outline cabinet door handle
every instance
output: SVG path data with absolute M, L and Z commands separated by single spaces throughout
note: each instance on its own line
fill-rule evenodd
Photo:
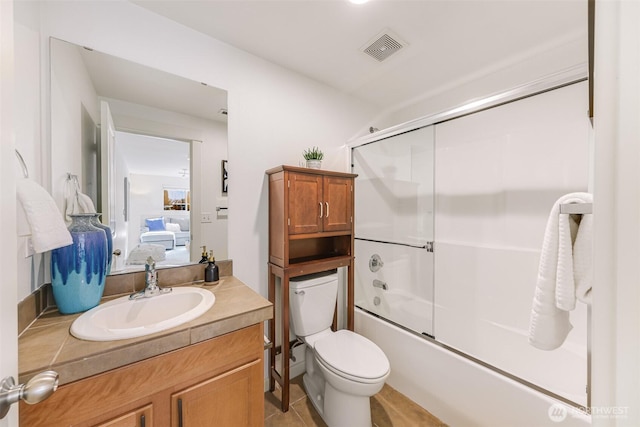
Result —
M 323 216 L 323 207 L 322 202 L 319 202 L 320 208 L 320 216 L 318 217 L 322 218 Z
M 325 202 L 326 206 L 326 218 L 329 218 L 329 203 L 327 202 Z
M 142 427 L 146 427 L 145 416 L 143 413 L 140 417 L 140 426 Z
M 183 427 L 182 407 L 182 400 L 180 397 L 177 402 L 178 406 L 178 427 Z

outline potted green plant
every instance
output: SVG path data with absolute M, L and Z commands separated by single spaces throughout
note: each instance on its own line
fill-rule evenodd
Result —
M 319 148 L 314 146 L 313 148 L 307 149 L 303 152 L 303 156 L 306 161 L 307 168 L 321 169 L 321 161 L 323 158 L 323 152 Z

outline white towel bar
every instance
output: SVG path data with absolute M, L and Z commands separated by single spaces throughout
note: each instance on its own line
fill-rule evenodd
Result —
M 24 160 L 20 153 L 17 149 L 15 149 L 15 153 L 22 168 L 23 172 L 24 178 L 29 178 L 29 176 L 28 169 Z
M 560 205 L 560 214 L 592 214 L 593 208 L 593 203 L 567 203 Z

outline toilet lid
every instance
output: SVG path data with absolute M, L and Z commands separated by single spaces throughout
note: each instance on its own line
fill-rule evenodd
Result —
M 324 363 L 334 369 L 331 370 L 342 372 L 349 376 L 366 379 L 371 379 L 380 378 L 386 375 L 389 371 L 390 367 L 388 359 L 381 349 L 374 343 L 368 339 L 362 336 L 348 330 L 339 330 L 317 341 L 314 347 L 316 354 Z

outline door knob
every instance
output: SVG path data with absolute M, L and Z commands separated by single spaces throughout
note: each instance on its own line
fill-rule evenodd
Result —
M 22 400 L 29 404 L 36 404 L 48 398 L 58 387 L 59 377 L 57 372 L 53 371 L 45 371 L 36 375 L 25 384 L 15 385 L 15 381 L 13 377 L 5 377 L 0 383 L 0 419 L 5 417 L 13 403 Z

